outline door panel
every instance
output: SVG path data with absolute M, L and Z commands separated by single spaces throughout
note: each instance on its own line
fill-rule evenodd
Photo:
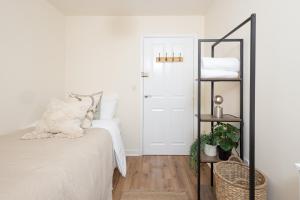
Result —
M 143 79 L 144 83 L 144 121 L 143 150 L 145 155 L 188 155 L 193 136 L 193 70 L 194 42 L 193 38 L 146 38 L 144 41 L 144 72 L 149 76 Z M 175 53 L 175 56 L 183 55 L 183 62 L 158 63 L 155 58 L 159 56 L 164 57 L 167 55 L 171 56 Z

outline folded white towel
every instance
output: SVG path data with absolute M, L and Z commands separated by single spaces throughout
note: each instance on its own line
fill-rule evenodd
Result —
M 202 60 L 202 68 L 204 69 L 221 70 L 237 72 L 239 72 L 240 68 L 240 63 L 238 59 L 234 58 L 219 58 L 203 57 Z
M 237 78 L 239 77 L 239 73 L 237 72 L 228 71 L 220 70 L 214 70 L 208 69 L 210 70 L 205 69 L 201 69 L 201 78 Z

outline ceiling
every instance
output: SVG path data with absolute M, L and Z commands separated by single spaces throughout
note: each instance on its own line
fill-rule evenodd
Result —
M 57 8 L 66 15 L 85 15 L 89 16 L 93 15 L 106 16 L 144 16 L 167 15 L 203 15 L 208 10 L 210 3 L 214 0 L 48 0 L 51 4 Z

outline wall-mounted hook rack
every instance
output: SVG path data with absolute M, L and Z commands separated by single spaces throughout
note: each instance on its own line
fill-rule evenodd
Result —
M 183 62 L 183 58 L 180 52 L 179 56 L 175 56 L 175 52 L 173 52 L 172 56 L 168 56 L 168 53 L 165 53 L 167 54 L 163 57 L 162 58 L 160 52 L 158 57 L 156 57 L 156 62 L 159 63 L 168 63 L 179 62 Z

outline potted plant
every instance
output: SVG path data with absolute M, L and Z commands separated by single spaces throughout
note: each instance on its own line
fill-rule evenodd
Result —
M 240 137 L 239 136 L 239 129 L 232 125 L 227 123 L 228 124 L 223 123 L 219 123 L 216 125 L 215 126 L 213 131 L 217 139 L 218 147 L 217 146 L 219 158 L 222 160 L 228 160 L 232 153 L 232 149 L 235 148 L 237 148 Z
M 203 134 L 201 138 L 201 143 L 203 147 L 204 145 L 204 153 L 208 156 L 212 156 L 212 157 L 217 155 L 217 138 L 214 132 L 213 133 L 207 134 Z
M 211 133 L 209 134 L 201 134 L 200 138 L 201 144 L 200 144 L 202 153 L 204 151 L 205 154 L 209 156 L 216 156 L 217 149 L 216 151 L 217 143 L 217 138 L 215 134 Z M 190 164 L 193 169 L 197 171 L 198 163 L 197 164 L 198 156 L 198 145 L 199 139 L 195 140 L 191 147 L 190 152 Z

